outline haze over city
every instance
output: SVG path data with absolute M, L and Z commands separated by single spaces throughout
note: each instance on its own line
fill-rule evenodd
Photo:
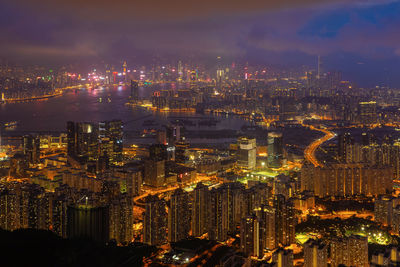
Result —
M 399 67 L 399 19 L 397 15 L 400 7 L 399 1 L 354 0 L 350 1 L 289 1 L 206 1 L 197 2 L 175 1 L 142 2 L 134 1 L 118 1 L 111 3 L 104 1 L 19 1 L 1 1 L 0 6 L 1 23 L 0 32 L 1 44 L 0 55 L 18 62 L 54 64 L 99 62 L 103 60 L 130 60 L 149 63 L 152 56 L 175 60 L 183 58 L 194 58 L 210 64 L 215 56 L 221 56 L 228 61 L 238 60 L 289 67 L 315 64 L 315 56 L 320 55 L 324 56 L 327 69 L 343 71 L 347 79 L 352 79 L 362 86 L 387 85 L 398 86 L 400 82 L 396 71 Z

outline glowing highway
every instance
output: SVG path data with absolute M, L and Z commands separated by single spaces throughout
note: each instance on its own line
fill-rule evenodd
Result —
M 316 140 L 309 145 L 304 151 L 304 155 L 306 160 L 310 161 L 314 166 L 319 167 L 324 165 L 318 161 L 315 155 L 315 151 L 316 151 L 318 147 L 335 136 L 335 133 L 332 132 L 326 129 L 317 128 L 311 125 L 302 124 L 304 125 L 302 126 L 308 127 L 312 130 L 319 131 L 325 134 L 323 137 Z

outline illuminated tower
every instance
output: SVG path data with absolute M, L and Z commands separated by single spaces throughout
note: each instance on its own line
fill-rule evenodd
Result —
M 322 74 L 322 63 L 320 55 L 318 55 L 317 64 L 317 79 L 320 79 Z
M 182 61 L 179 61 L 178 64 L 178 80 L 179 82 L 183 80 L 183 70 L 184 72 L 183 68 Z
M 127 63 L 125 60 L 122 66 L 123 67 L 123 71 L 124 81 L 126 84 L 127 80 Z

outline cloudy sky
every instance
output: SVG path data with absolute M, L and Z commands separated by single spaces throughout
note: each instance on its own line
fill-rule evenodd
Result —
M 56 64 L 76 62 L 97 62 L 101 60 L 114 60 L 119 61 L 123 59 L 142 61 L 154 55 L 174 59 L 190 56 L 195 59 L 210 60 L 218 56 L 231 60 L 239 59 L 262 64 L 288 66 L 313 65 L 317 55 L 323 56 L 325 69 L 330 70 L 342 70 L 346 78 L 354 80 L 364 87 L 382 84 L 400 87 L 400 0 L 215 0 L 56 0 L 0 0 L 0 56 L 21 63 Z

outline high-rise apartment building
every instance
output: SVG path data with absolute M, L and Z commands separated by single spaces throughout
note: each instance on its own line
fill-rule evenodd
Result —
M 210 194 L 207 186 L 199 182 L 193 191 L 192 214 L 192 228 L 191 226 L 193 236 L 198 237 L 208 232 L 208 228 L 210 208 Z
M 257 218 L 260 220 L 260 233 L 262 245 L 261 244 L 262 248 L 271 251 L 277 247 L 277 238 L 275 229 L 276 227 L 275 218 L 276 220 L 276 210 L 271 206 L 263 204 L 256 211 Z
M 282 248 L 280 248 L 275 251 L 274 252 L 272 256 L 272 262 L 274 265 L 272 266 L 281 267 L 293 267 L 293 258 L 294 260 L 293 251 L 291 250 L 286 250 Z
M 316 241 L 311 239 L 305 243 L 304 246 L 304 267 L 327 267 L 328 260 L 327 249 L 327 245 Z
M 241 220 L 240 229 L 240 250 L 247 255 L 251 255 L 254 256 L 259 257 L 263 255 L 262 239 L 261 232 L 261 227 L 259 219 L 254 215 L 250 215 L 245 217 Z
M 291 200 L 286 200 L 284 196 L 280 195 L 276 195 L 274 200 L 275 216 L 275 220 L 276 242 L 281 245 L 287 246 L 295 242 L 295 229 L 296 221 L 294 205 Z
M 110 203 L 109 210 L 110 216 L 109 214 L 110 222 L 110 230 L 109 239 L 115 239 L 118 243 L 127 244 L 133 241 L 133 207 L 132 198 L 128 197 L 121 196 L 121 197 L 115 199 Z
M 179 188 L 172 193 L 169 203 L 168 212 L 168 242 L 176 242 L 185 239 L 189 236 L 191 215 L 190 213 L 189 198 L 188 193 L 183 190 Z
M 161 245 L 166 242 L 167 232 L 167 222 L 166 203 L 164 199 L 160 199 L 156 196 L 150 195 L 145 200 L 145 209 L 143 221 L 143 242 L 150 245 Z
M 368 263 L 368 238 L 359 236 L 352 236 L 344 238 L 335 238 L 330 241 L 330 248 L 331 266 L 336 267 L 342 264 L 346 266 L 352 266 L 365 267 L 369 266 Z
M 375 221 L 376 221 L 383 224 L 384 225 L 388 226 L 392 224 L 394 202 L 392 197 L 390 196 L 380 196 L 375 200 L 374 207 L 374 211 Z
M 376 196 L 385 194 L 392 191 L 393 183 L 392 179 L 393 173 L 393 168 L 390 166 L 372 166 L 364 164 L 338 164 L 334 163 L 320 167 L 316 167 L 312 165 L 304 165 L 301 171 L 301 187 L 302 191 L 313 191 L 316 196 L 324 197 L 327 196 L 342 196 L 365 195 L 372 195 Z
M 359 122 L 363 124 L 374 124 L 378 122 L 377 107 L 376 108 L 377 104 L 375 101 L 371 101 L 367 102 L 360 102 L 358 105 L 358 110 Z

